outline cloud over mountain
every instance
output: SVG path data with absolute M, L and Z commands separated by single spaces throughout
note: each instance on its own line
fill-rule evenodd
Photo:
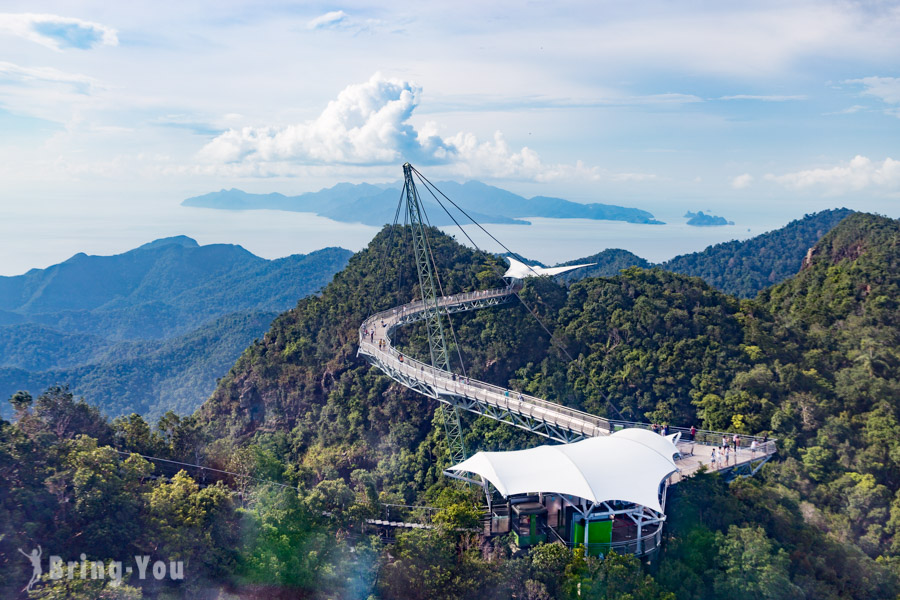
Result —
M 258 175 L 289 173 L 291 166 L 302 167 L 329 165 L 366 166 L 392 165 L 403 159 L 423 164 L 440 164 L 449 166 L 455 173 L 469 177 L 483 176 L 544 181 L 567 177 L 595 180 L 603 179 L 637 181 L 652 179 L 653 175 L 638 173 L 609 173 L 602 169 L 586 166 L 579 162 L 573 165 L 545 164 L 537 153 L 528 147 L 513 149 L 500 131 L 485 141 L 469 131 L 441 137 L 437 123 L 428 122 L 417 128 L 410 121 L 421 95 L 421 89 L 413 83 L 375 73 L 366 83 L 348 85 L 315 119 L 303 123 L 277 127 L 245 127 L 226 131 L 209 142 L 199 153 L 199 158 L 213 168 L 220 167 L 222 172 Z
M 439 138 L 426 132 L 417 132 L 408 121 L 417 103 L 418 87 L 397 79 L 386 78 L 377 73 L 366 82 L 347 86 L 315 120 L 279 128 L 272 127 L 232 129 L 217 137 L 203 148 L 200 155 L 209 161 L 225 163 L 287 161 L 305 164 L 335 163 L 357 165 L 389 164 L 404 156 L 441 160 L 446 157 L 447 150 Z

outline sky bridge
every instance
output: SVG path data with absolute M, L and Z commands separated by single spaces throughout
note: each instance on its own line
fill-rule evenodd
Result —
M 445 404 L 515 426 L 558 442 L 569 443 L 596 436 L 605 436 L 625 428 L 650 429 L 650 424 L 608 419 L 546 400 L 440 369 L 404 354 L 392 346 L 391 335 L 396 328 L 424 320 L 425 304 L 420 300 L 371 315 L 359 328 L 359 353 L 393 379 L 406 387 Z M 697 430 L 692 439 L 689 428 L 669 427 L 670 434 L 678 434 L 675 442 L 681 453 L 676 460 L 679 470 L 673 477 L 676 482 L 705 466 L 710 470 L 720 470 L 728 475 L 753 474 L 776 450 L 776 441 L 761 437 L 740 435 L 738 448 L 725 460 L 724 455 L 716 464 L 712 464 L 712 449 L 721 448 L 724 437 L 733 445 L 733 433 Z M 515 299 L 513 286 L 440 297 L 437 303 L 445 315 L 502 305 Z
M 499 306 L 517 299 L 523 277 L 550 276 L 585 265 L 549 268 L 533 267 L 511 257 L 505 287 L 450 295 L 439 295 L 440 285 L 429 244 L 424 214 L 412 176 L 431 184 L 406 163 L 404 190 L 422 299 L 373 314 L 359 326 L 359 354 L 401 385 L 438 401 L 453 465 L 444 474 L 482 486 L 488 503 L 487 535 L 512 531 L 521 547 L 548 540 L 586 547 L 589 553 L 604 554 L 611 549 L 642 555 L 656 550 L 661 538 L 667 489 L 702 468 L 722 472 L 726 478 L 755 474 L 776 451 L 775 439 L 669 426 L 662 436 L 648 424 L 603 418 L 553 402 L 470 378 L 451 369 L 446 335 L 453 335 L 452 323 L 444 324 L 451 314 Z M 458 415 L 462 410 L 512 425 L 563 444 L 502 453 L 480 452 L 467 458 Z M 398 327 L 418 322 L 426 323 L 431 363 L 422 362 L 393 347 L 391 336 Z M 506 502 L 494 504 L 492 486 Z M 395 217 L 395 225 L 403 202 L 402 195 Z M 478 475 L 480 480 L 471 479 L 467 474 Z M 432 196 L 444 207 L 432 189 Z

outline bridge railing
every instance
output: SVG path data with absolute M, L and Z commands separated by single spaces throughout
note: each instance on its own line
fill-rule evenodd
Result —
M 510 295 L 513 291 L 512 287 L 500 288 L 461 293 L 448 296 L 443 296 L 438 299 L 439 306 L 444 307 L 480 300 L 484 300 L 492 298 L 498 298 Z M 369 323 L 385 322 L 390 320 L 397 319 L 423 312 L 426 307 L 425 303 L 419 300 L 373 314 L 360 327 L 360 336 Z
M 365 348 L 365 353 L 375 356 L 393 369 L 432 387 L 436 392 L 448 395 L 459 396 L 486 403 L 522 416 L 535 418 L 580 434 L 592 436 L 609 432 L 608 422 L 600 417 L 532 396 L 521 394 L 516 391 L 460 376 L 456 376 L 452 373 L 410 358 L 391 347 L 381 349 L 371 342 L 364 341 L 360 343 Z
M 388 364 L 395 370 L 432 387 L 438 394 L 461 396 L 524 416 L 538 419 L 580 434 L 589 436 L 609 434 L 622 427 L 652 429 L 649 423 L 607 419 L 513 390 L 460 376 L 403 355 L 390 345 L 389 331 L 402 322 L 408 322 L 410 317 L 425 310 L 424 301 L 417 301 L 373 314 L 359 327 L 360 350 Z M 669 433 L 681 432 L 681 441 L 712 446 L 721 445 L 724 436 L 731 445 L 734 433 L 697 429 L 692 437 L 689 428 L 669 426 Z M 439 306 L 443 307 L 510 295 L 514 290 L 510 287 L 462 293 L 438 298 Z M 760 456 L 776 453 L 776 440 L 761 436 L 739 435 L 739 448 L 743 450 L 751 449 L 754 441 Z M 389 345 L 382 348 L 367 340 L 363 332 L 383 322 L 389 327 L 384 333 Z
M 724 437 L 728 444 L 733 446 L 734 432 L 724 432 L 720 431 L 696 429 L 692 438 L 689 427 L 678 427 L 668 426 L 669 434 L 682 433 L 680 443 L 693 443 L 711 446 L 721 446 Z M 758 436 L 739 434 L 738 448 L 742 450 L 750 450 L 756 441 L 756 451 L 762 454 L 775 454 L 777 439 L 771 439 L 766 436 Z M 613 431 L 623 428 L 639 428 L 652 430 L 652 425 L 648 423 L 614 420 L 610 420 Z

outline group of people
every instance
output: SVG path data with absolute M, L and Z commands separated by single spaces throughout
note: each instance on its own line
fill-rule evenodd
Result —
M 738 454 L 741 449 L 741 438 L 739 434 L 735 433 L 730 439 L 725 435 L 722 436 L 721 446 L 717 446 L 713 447 L 711 455 L 710 464 L 713 468 L 718 468 L 721 466 L 728 466 L 732 454 L 734 458 L 734 464 L 737 464 Z M 752 439 L 749 448 L 751 458 L 755 458 L 756 453 L 760 450 L 760 445 L 758 439 Z M 767 442 L 767 435 L 763 440 Z
M 663 436 L 669 436 L 669 427 L 668 423 L 661 425 L 656 423 L 652 423 L 650 428 L 652 432 L 657 433 Z

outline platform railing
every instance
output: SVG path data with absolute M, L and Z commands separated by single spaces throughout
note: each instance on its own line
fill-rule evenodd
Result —
M 606 543 L 596 543 L 569 545 L 570 546 L 584 546 L 588 555 L 595 556 L 598 554 L 609 554 L 612 550 L 621 555 L 626 554 L 643 555 L 651 552 L 657 549 L 661 543 L 662 535 L 662 527 L 658 527 L 656 531 L 636 539 L 617 541 Z

